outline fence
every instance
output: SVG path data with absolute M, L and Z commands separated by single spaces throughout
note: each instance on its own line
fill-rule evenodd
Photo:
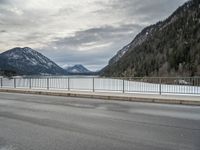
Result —
M 81 91 L 104 92 L 110 92 L 133 93 L 146 93 L 169 94 L 193 94 L 200 95 L 200 77 L 186 77 L 182 78 L 170 77 L 163 78 L 159 77 L 151 78 L 150 77 L 136 78 L 128 77 L 130 78 L 112 78 L 90 77 L 52 77 L 41 76 L 39 77 L 22 77 L 4 78 L 0 78 L 0 88 L 22 88 L 37 89 L 56 90 Z

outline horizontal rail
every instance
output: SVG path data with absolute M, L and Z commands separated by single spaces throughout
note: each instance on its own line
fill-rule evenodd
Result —
M 200 95 L 200 77 L 115 77 L 111 78 L 103 77 L 98 77 L 92 76 L 94 77 L 72 76 L 40 76 L 34 77 L 19 76 L 15 77 L 9 78 L 0 77 L 0 88 L 15 88 L 44 89 L 49 90 L 53 89 L 60 90 L 80 90 L 96 92 L 111 92 L 134 93 L 141 93 L 174 94 L 190 94 L 194 95 L 195 94 Z

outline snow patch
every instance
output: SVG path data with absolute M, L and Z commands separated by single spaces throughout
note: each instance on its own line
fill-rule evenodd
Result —
M 72 69 L 71 72 L 76 73 L 80 72 L 76 69 Z

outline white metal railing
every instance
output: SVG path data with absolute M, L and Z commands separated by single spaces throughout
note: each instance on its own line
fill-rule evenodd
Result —
M 35 89 L 58 90 L 66 90 L 70 91 L 77 90 L 81 91 L 104 92 L 112 92 L 133 93 L 137 92 L 141 93 L 145 93 L 170 94 L 170 93 L 175 94 L 193 94 L 200 95 L 200 77 L 148 77 L 138 78 L 134 77 L 124 78 L 113 78 L 91 77 L 64 76 L 62 77 L 41 76 L 37 77 L 18 77 L 6 78 L 0 77 L 0 88 L 23 88 Z

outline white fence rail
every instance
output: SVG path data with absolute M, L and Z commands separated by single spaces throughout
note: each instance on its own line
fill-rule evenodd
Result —
M 169 94 L 193 94 L 200 95 L 200 77 L 186 78 L 177 78 L 173 77 L 169 78 L 158 78 L 160 77 L 152 78 L 112 78 L 90 77 L 50 77 L 43 76 L 39 77 L 22 77 L 4 78 L 0 78 L 0 88 L 24 88 L 35 89 L 58 90 L 66 90 L 71 91 L 76 90 L 81 91 L 104 92 L 112 92 L 133 93 L 146 93 Z

